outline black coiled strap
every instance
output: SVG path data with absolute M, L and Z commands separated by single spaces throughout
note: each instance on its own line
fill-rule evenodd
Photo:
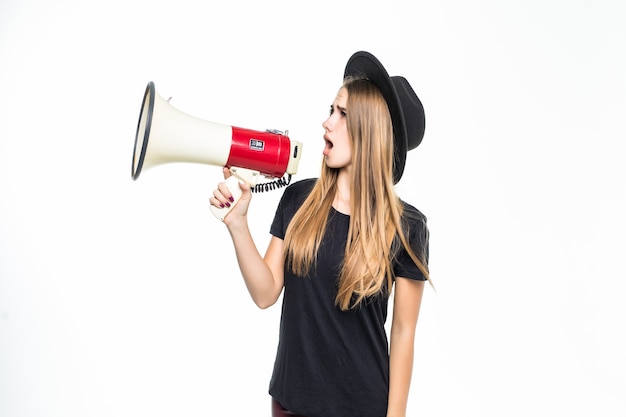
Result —
M 274 181 L 263 183 L 258 184 L 251 188 L 251 191 L 254 193 L 266 192 L 287 186 L 291 182 L 292 174 L 287 174 L 281 178 Z

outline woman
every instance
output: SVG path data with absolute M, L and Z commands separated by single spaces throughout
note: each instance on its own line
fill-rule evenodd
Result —
M 320 178 L 297 181 L 285 189 L 270 230 L 272 236 L 264 257 L 260 256 L 249 231 L 246 215 L 251 196 L 250 188 L 243 182 L 241 199 L 224 220 L 233 241 L 240 269 L 253 300 L 261 308 L 272 306 L 284 290 L 278 349 L 269 389 L 273 416 L 340 417 L 378 417 L 405 416 L 412 370 L 415 330 L 425 282 L 428 278 L 428 231 L 425 218 L 419 211 L 396 196 L 393 185 L 402 177 L 407 151 L 421 143 L 424 130 L 423 106 L 407 81 L 401 77 L 389 77 L 381 63 L 371 54 L 361 51 L 350 57 L 344 75 L 344 82 L 331 106 L 329 118 L 323 123 L 325 145 Z M 233 197 L 222 182 L 211 198 L 211 204 L 217 207 L 229 206 Z M 389 344 L 385 330 L 388 300 L 394 287 L 394 304 Z

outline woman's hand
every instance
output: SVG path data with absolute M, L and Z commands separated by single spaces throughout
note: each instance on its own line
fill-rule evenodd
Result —
M 211 205 L 217 208 L 233 207 L 229 213 L 224 217 L 223 222 L 228 226 L 234 225 L 240 222 L 246 221 L 247 213 L 252 194 L 250 187 L 245 181 L 239 180 L 238 183 L 242 193 L 238 201 L 234 201 L 234 197 L 232 192 L 229 189 L 226 182 L 220 182 L 216 190 L 213 191 L 213 195 L 210 199 Z M 224 167 L 223 172 L 225 180 L 231 177 L 232 174 L 228 168 Z

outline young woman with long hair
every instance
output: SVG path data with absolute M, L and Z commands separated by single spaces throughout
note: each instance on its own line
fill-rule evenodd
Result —
M 247 214 L 251 193 L 248 185 L 241 183 L 242 196 L 224 220 L 232 239 L 240 269 L 251 297 L 260 308 L 272 307 L 284 290 L 277 354 L 269 389 L 273 416 L 340 417 L 378 417 L 405 416 L 413 365 L 415 332 L 425 281 L 429 280 L 428 263 L 428 231 L 425 215 L 396 195 L 394 187 L 403 174 L 407 151 L 419 146 L 424 132 L 424 114 L 422 104 L 405 77 L 389 76 L 380 62 L 368 52 L 359 51 L 350 58 L 344 73 L 344 81 L 331 106 L 329 118 L 323 123 L 325 145 L 320 177 L 297 181 L 285 189 L 270 229 L 272 236 L 264 257 L 258 250 L 248 229 Z M 232 195 L 224 183 L 219 183 L 210 203 L 219 208 L 230 204 Z M 394 290 L 391 332 L 388 340 L 385 328 L 388 300 Z

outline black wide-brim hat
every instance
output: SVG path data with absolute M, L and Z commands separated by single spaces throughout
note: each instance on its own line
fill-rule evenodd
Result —
M 393 173 L 394 183 L 398 183 L 404 172 L 407 152 L 417 147 L 423 139 L 425 127 L 425 116 L 422 103 L 407 80 L 401 76 L 390 76 L 379 60 L 369 52 L 359 51 L 351 56 L 345 68 L 344 78 L 350 76 L 366 78 L 378 87 L 387 103 L 393 125 L 394 141 L 394 156 Z

